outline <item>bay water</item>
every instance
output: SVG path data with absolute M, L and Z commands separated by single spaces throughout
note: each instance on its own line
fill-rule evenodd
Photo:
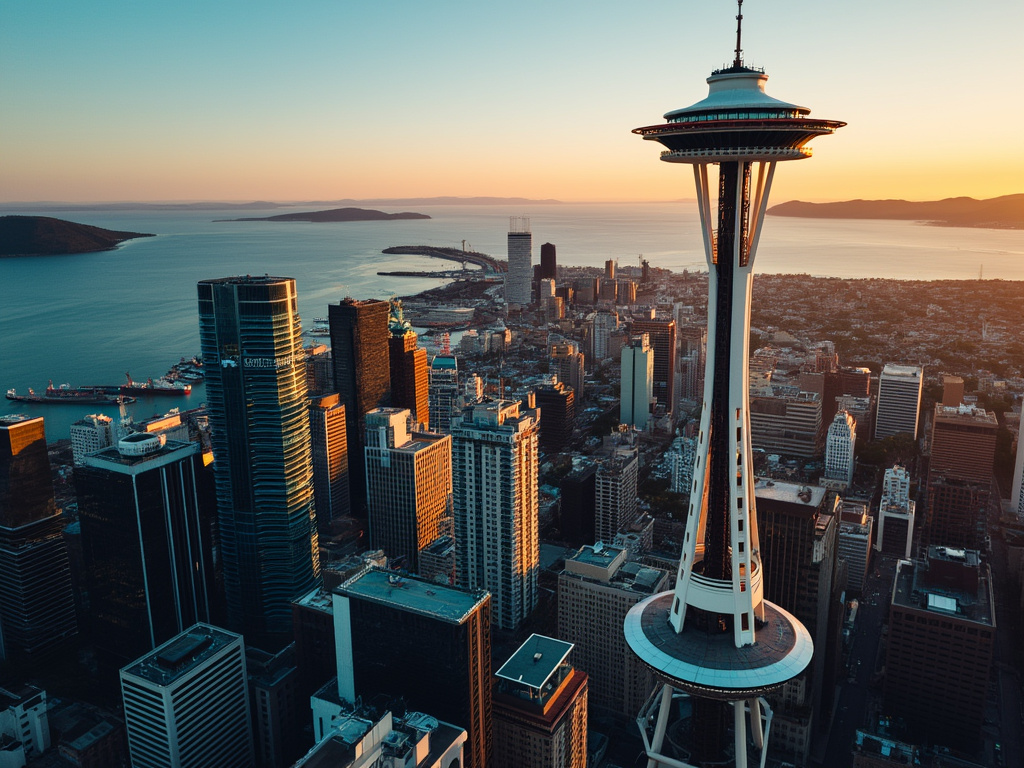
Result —
M 285 213 L 287 208 L 263 212 L 171 210 L 120 211 L 40 210 L 40 214 L 111 229 L 153 233 L 158 236 L 132 240 L 113 251 L 75 255 L 0 259 L 0 390 L 42 391 L 48 382 L 78 384 L 120 384 L 128 371 L 136 381 L 163 375 L 176 360 L 199 353 L 196 282 L 207 278 L 264 273 L 296 278 L 304 328 L 316 317 L 327 317 L 327 305 L 348 296 L 361 299 L 410 294 L 441 284 L 439 279 L 378 276 L 378 270 L 447 270 L 453 263 L 421 257 L 382 255 L 388 246 L 423 244 L 472 249 L 505 259 L 508 216 L 530 216 L 535 264 L 541 242 L 555 243 L 559 265 L 601 266 L 612 257 L 622 265 L 637 265 L 640 254 L 654 266 L 677 270 L 706 270 L 695 202 L 640 204 L 571 204 L 520 206 L 416 206 L 432 219 L 334 223 L 228 222 L 215 220 Z M 1024 280 L 1024 231 L 933 227 L 898 221 L 766 218 L 755 269 L 764 273 L 799 273 L 846 278 Z M 45 416 L 49 441 L 68 437 L 71 422 L 98 411 L 117 418 L 116 406 L 33 405 L 2 400 L 0 412 Z M 138 418 L 202 404 L 205 390 L 200 383 L 188 397 L 142 397 L 127 409 Z

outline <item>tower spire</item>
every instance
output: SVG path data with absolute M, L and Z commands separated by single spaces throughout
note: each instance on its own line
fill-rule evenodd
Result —
M 734 64 L 735 67 L 742 67 L 741 27 L 742 23 L 742 0 L 738 0 L 738 13 L 736 17 L 737 22 L 736 39 L 736 44 Z

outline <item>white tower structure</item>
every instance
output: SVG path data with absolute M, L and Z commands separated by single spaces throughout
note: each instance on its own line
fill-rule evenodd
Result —
M 874 436 L 876 440 L 902 433 L 909 434 L 916 440 L 917 436 L 918 418 L 923 388 L 923 368 L 916 366 L 886 364 L 880 376 Z
M 856 441 L 856 421 L 845 409 L 837 412 L 827 434 L 825 458 L 825 479 L 835 481 L 844 484 L 844 488 L 849 486 L 852 482 L 854 467 L 854 452 Z
M 529 219 L 525 217 L 510 217 L 508 237 L 508 271 L 505 278 L 505 304 L 525 306 L 531 304 L 532 268 L 532 236 Z
M 709 278 L 707 359 L 703 403 L 683 547 L 675 591 L 657 594 L 632 607 L 623 626 L 631 651 L 653 670 L 662 685 L 638 719 L 651 767 L 690 765 L 661 754 L 675 690 L 695 695 L 696 731 L 702 740 L 694 757 L 701 762 L 725 761 L 726 717 L 720 701 L 732 705 L 734 765 L 747 767 L 747 714 L 754 743 L 764 766 L 771 712 L 761 695 L 778 688 L 804 670 L 812 659 L 813 645 L 808 631 L 792 615 L 763 599 L 763 574 L 759 548 L 748 403 L 748 348 L 752 268 L 776 162 L 811 156 L 805 144 L 816 136 L 831 134 L 845 123 L 808 118 L 809 109 L 768 97 L 763 90 L 768 76 L 743 64 L 740 42 L 741 13 L 737 15 L 736 57 L 731 67 L 715 71 L 707 80 L 711 91 L 704 100 L 665 115 L 665 123 L 637 129 L 633 132 L 664 145 L 663 161 L 693 165 Z

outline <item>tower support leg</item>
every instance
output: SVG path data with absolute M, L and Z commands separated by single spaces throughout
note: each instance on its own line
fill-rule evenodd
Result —
M 746 703 L 743 699 L 733 702 L 734 715 L 735 761 L 736 768 L 747 768 L 747 762 Z
M 663 683 L 657 721 L 649 753 L 648 768 L 658 768 L 659 762 L 656 758 L 650 756 L 651 752 L 660 755 L 667 730 L 668 720 L 671 709 L 673 690 L 668 684 Z
M 755 745 L 758 750 L 764 750 L 764 733 L 762 724 L 760 703 L 757 698 L 753 698 L 748 701 L 749 711 L 750 726 L 753 739 Z

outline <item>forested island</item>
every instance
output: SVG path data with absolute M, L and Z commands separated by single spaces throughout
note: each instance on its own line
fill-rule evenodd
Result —
M 0 217 L 0 257 L 9 256 L 73 254 L 111 250 L 127 240 L 143 237 L 153 237 L 153 234 L 109 230 L 50 217 L 36 216 L 9 215 Z
M 766 212 L 770 215 L 809 218 L 914 220 L 937 226 L 970 227 L 1005 229 L 1024 229 L 1024 193 L 980 200 L 967 197 L 950 198 L 936 201 L 916 202 L 901 200 L 856 200 L 826 203 L 815 203 L 792 201 L 771 207 Z
M 289 213 L 266 217 L 219 220 L 236 222 L 251 221 L 294 222 L 344 222 L 367 221 L 403 220 L 412 219 L 431 219 L 429 215 L 412 212 L 405 212 L 389 214 L 378 210 L 348 207 L 318 211 Z

